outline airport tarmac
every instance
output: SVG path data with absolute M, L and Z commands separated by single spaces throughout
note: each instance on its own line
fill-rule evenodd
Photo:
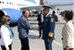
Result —
M 30 30 L 29 33 L 29 40 L 30 50 L 45 50 L 44 41 L 40 38 L 38 38 L 38 33 L 39 35 L 38 30 Z M 61 34 L 62 28 L 64 24 L 56 24 L 55 33 L 55 40 L 53 42 L 53 50 L 62 50 L 62 42 L 61 37 L 62 39 Z M 12 47 L 13 47 L 13 50 L 20 50 L 21 48 L 20 40 L 19 40 L 18 36 L 17 27 L 13 27 L 15 28 L 12 28 L 15 33 L 15 36 Z M 0 48 L 0 50 L 1 50 L 1 49 Z

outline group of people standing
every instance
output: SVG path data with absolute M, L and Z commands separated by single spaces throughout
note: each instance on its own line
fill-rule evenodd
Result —
M 42 13 L 38 15 L 38 19 L 36 20 L 41 20 L 40 24 L 39 22 L 40 33 L 39 37 L 41 37 L 41 33 L 43 34 L 42 38 L 44 41 L 45 46 L 45 50 L 52 50 L 52 44 L 54 37 L 55 32 L 54 34 L 55 26 L 55 21 L 58 21 L 56 15 L 55 17 L 55 13 L 53 10 L 53 14 L 50 14 L 49 8 L 45 8 L 40 12 Z M 24 9 L 22 12 L 22 15 L 18 21 L 18 26 L 17 24 L 18 28 L 19 37 L 21 44 L 21 50 L 30 50 L 29 45 L 29 38 L 28 40 L 29 29 L 32 29 L 32 27 L 29 22 L 28 20 L 29 14 L 30 16 L 30 11 L 28 9 Z M 71 11 L 64 11 L 64 13 L 63 17 L 66 22 L 65 26 L 63 28 L 62 33 L 63 39 L 62 37 L 63 43 L 63 47 L 64 49 L 62 50 L 73 50 L 74 48 L 74 42 L 73 44 L 74 40 L 74 27 L 71 20 L 72 20 L 73 16 L 73 12 Z M 13 40 L 12 40 L 14 36 L 14 34 L 12 30 L 9 26 L 10 20 L 9 16 L 5 15 L 1 18 L 1 21 L 0 28 L 1 29 L 0 33 L 1 31 L 0 35 L 1 33 L 0 38 L 0 42 L 2 50 L 12 50 L 12 45 L 13 41 L 12 43 Z M 42 32 L 41 31 L 42 28 Z M 41 17 L 43 18 L 40 18 Z

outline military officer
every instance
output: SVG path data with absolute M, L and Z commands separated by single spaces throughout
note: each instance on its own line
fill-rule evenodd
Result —
M 44 17 L 43 30 L 43 35 L 42 39 L 44 40 L 46 50 L 52 50 L 52 42 L 54 38 L 54 34 L 55 24 L 53 16 L 50 14 L 49 13 L 49 8 L 45 8 L 43 9 L 44 13 Z

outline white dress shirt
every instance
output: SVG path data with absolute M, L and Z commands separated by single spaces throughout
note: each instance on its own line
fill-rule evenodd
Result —
M 44 18 L 42 13 L 41 16 L 41 22 L 44 22 Z
M 2 45 L 6 47 L 6 49 L 10 48 L 7 46 L 10 45 L 12 43 L 12 39 L 10 37 L 10 32 L 8 28 L 6 26 L 2 25 L 0 29 L 1 29 L 1 34 L 0 45 Z
M 66 46 L 69 46 L 69 48 L 74 48 L 74 27 L 72 21 L 68 21 L 63 28 L 62 32 L 63 42 L 63 48 L 66 48 Z

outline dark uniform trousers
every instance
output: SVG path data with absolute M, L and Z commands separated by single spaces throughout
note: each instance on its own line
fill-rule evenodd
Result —
M 52 50 L 52 41 L 44 40 L 46 50 Z
M 2 50 L 6 50 L 6 47 L 1 45 Z M 12 45 L 9 45 L 9 50 L 12 50 Z
M 23 38 L 25 39 L 20 39 L 21 41 L 21 50 L 29 50 L 29 42 L 28 38 Z

